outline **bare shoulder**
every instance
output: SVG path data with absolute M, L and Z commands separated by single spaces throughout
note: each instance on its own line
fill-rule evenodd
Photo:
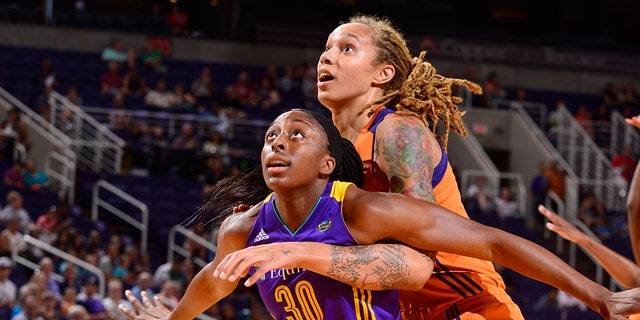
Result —
M 246 211 L 233 214 L 225 219 L 220 226 L 219 237 L 228 239 L 234 241 L 245 241 L 255 221 L 262 204 L 254 206 Z
M 377 132 L 379 137 L 384 140 L 401 138 L 401 139 L 421 144 L 425 146 L 431 145 L 437 142 L 436 138 L 426 123 L 414 116 L 408 115 L 400 115 L 396 113 L 389 115 L 379 124 Z

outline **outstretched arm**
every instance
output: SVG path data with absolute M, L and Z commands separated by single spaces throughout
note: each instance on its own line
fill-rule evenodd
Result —
M 636 168 L 630 186 L 628 193 L 627 203 L 628 223 L 632 247 L 636 263 L 640 263 L 640 164 L 636 166 Z M 640 116 L 636 116 L 629 119 L 625 119 L 626 123 L 634 126 L 640 128 Z
M 582 301 L 607 319 L 624 319 L 624 314 L 640 312 L 640 291 L 625 291 L 625 295 L 630 295 L 630 301 L 636 299 L 637 304 L 627 305 L 623 308 L 618 304 L 615 309 L 609 309 L 615 296 L 610 291 L 587 278 L 549 251 L 530 241 L 495 228 L 488 227 L 468 219 L 463 218 L 448 210 L 432 203 L 415 199 L 392 193 L 370 193 L 351 186 L 347 191 L 343 205 L 345 220 L 355 238 L 362 243 L 373 243 L 379 241 L 398 241 L 415 248 L 448 252 L 493 261 L 531 278 L 548 284 L 566 292 Z
M 216 267 L 223 259 L 226 255 L 232 252 L 243 248 L 246 240 L 246 233 L 237 231 L 242 229 L 238 225 L 243 220 L 237 215 L 233 215 L 222 224 L 219 234 L 217 251 L 214 260 L 205 266 L 194 278 L 189 284 L 185 293 L 178 304 L 173 311 L 169 312 L 163 307 L 159 305 L 157 299 L 154 305 L 148 297 L 141 302 L 136 299 L 130 292 L 126 292 L 127 297 L 136 310 L 135 311 L 122 306 L 118 308 L 130 319 L 194 319 L 212 305 L 232 292 L 237 286 L 237 280 L 233 282 L 225 281 L 213 277 L 212 275 Z
M 245 282 L 246 287 L 254 284 L 261 276 L 274 269 L 300 267 L 326 276 L 355 287 L 372 290 L 385 290 L 392 289 L 419 290 L 429 278 L 433 269 L 433 261 L 429 257 L 403 245 L 393 244 L 381 244 L 350 246 L 340 246 L 314 242 L 285 242 L 249 247 L 230 254 L 217 266 L 214 276 L 229 281 L 236 281 L 247 274 L 251 266 L 259 267 L 255 273 Z
M 640 268 L 630 260 L 607 247 L 598 241 L 590 237 L 581 231 L 568 221 L 549 210 L 543 207 L 538 208 L 540 212 L 551 221 L 546 226 L 548 229 L 557 233 L 564 238 L 579 245 L 592 255 L 603 267 L 603 268 L 625 287 L 631 288 L 640 286 Z

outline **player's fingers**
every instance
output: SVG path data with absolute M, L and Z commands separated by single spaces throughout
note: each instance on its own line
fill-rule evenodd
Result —
M 142 302 L 146 309 L 147 308 L 153 308 L 154 306 L 146 291 L 141 291 Z
M 119 303 L 118 308 L 128 319 L 133 320 L 134 320 L 137 315 L 136 312 L 129 308 Z
M 125 295 L 128 300 L 137 311 L 139 311 L 143 309 L 144 308 L 142 304 L 133 294 L 130 290 L 126 290 L 125 293 Z

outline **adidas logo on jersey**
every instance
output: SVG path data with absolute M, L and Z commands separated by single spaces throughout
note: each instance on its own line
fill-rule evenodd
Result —
M 254 242 L 257 242 L 265 240 L 269 238 L 269 235 L 262 229 L 261 229 L 257 236 L 254 238 Z

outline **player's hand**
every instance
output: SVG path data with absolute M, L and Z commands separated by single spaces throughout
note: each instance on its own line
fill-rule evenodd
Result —
M 640 313 L 640 288 L 635 288 L 629 290 L 618 292 L 613 293 L 609 299 L 607 305 L 609 310 L 610 320 L 619 320 L 628 319 L 628 316 L 631 315 Z
M 625 121 L 627 124 L 632 125 L 636 127 L 640 128 L 640 115 L 630 118 L 626 118 Z
M 154 302 L 152 302 L 145 291 L 141 292 L 142 302 L 137 299 L 129 289 L 124 292 L 126 297 L 131 303 L 135 309 L 135 310 L 130 309 L 122 304 L 118 305 L 118 309 L 131 320 L 169 319 L 168 318 L 171 312 L 159 301 L 157 297 L 154 297 Z
M 240 204 L 240 205 L 233 207 L 233 211 L 232 211 L 234 214 L 246 211 L 253 207 L 245 204 Z
M 545 207 L 541 205 L 538 208 L 539 212 L 550 220 L 546 225 L 547 229 L 555 232 L 565 239 L 575 243 L 582 237 L 586 235 L 582 232 L 571 223 Z
M 250 278 L 245 281 L 244 285 L 248 287 L 252 285 L 259 279 L 269 271 L 282 268 L 293 268 L 298 266 L 296 250 L 297 244 L 290 242 L 282 242 L 248 247 L 238 251 L 228 254 L 218 265 L 213 274 L 214 277 L 232 282 L 247 275 L 251 267 L 258 267 L 254 274 Z

